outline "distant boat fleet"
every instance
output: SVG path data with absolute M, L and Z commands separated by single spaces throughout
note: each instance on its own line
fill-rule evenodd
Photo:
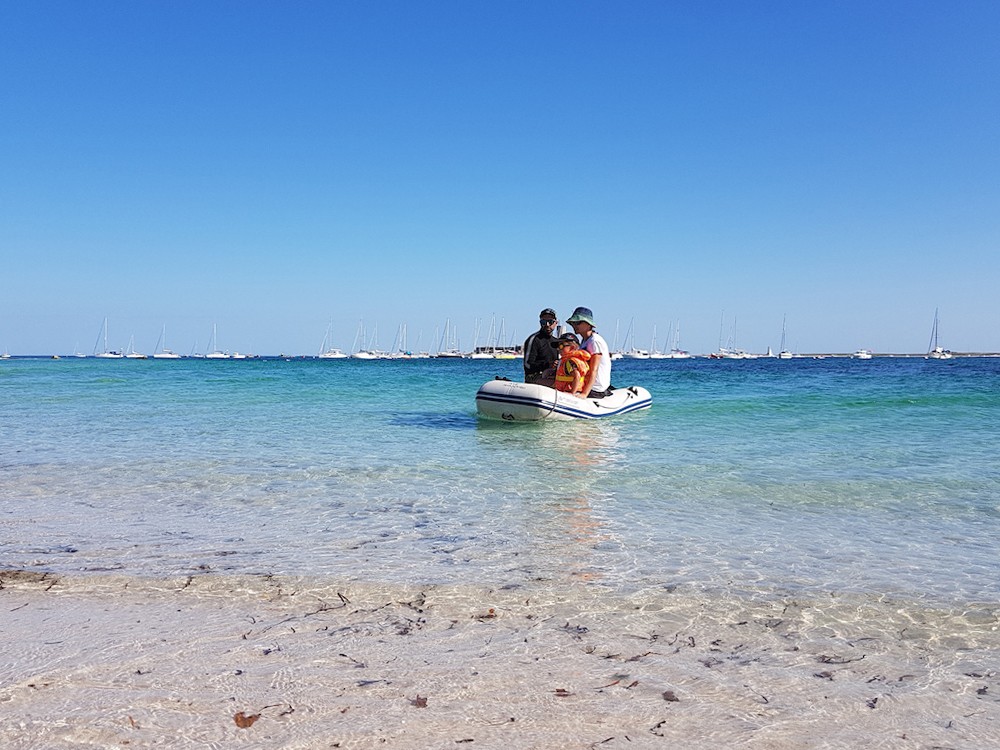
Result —
M 505 339 L 503 318 L 497 327 L 495 315 L 491 321 L 484 346 L 478 344 L 481 329 L 480 320 L 476 320 L 475 343 L 470 350 L 462 350 L 455 327 L 447 320 L 440 338 L 437 351 L 421 350 L 418 343 L 414 349 L 408 348 L 406 323 L 399 326 L 392 347 L 384 350 L 379 347 L 377 324 L 368 335 L 364 321 L 360 322 L 350 354 L 333 345 L 333 324 L 328 325 L 318 353 L 313 358 L 325 360 L 493 359 L 506 360 L 522 358 L 521 344 L 514 344 L 513 335 L 507 344 L 500 343 Z M 657 330 L 654 325 L 650 349 L 636 347 L 634 337 L 634 319 L 630 323 L 624 339 L 625 347 L 618 347 L 616 329 L 611 357 L 615 360 L 682 360 L 700 358 L 718 360 L 787 359 L 837 357 L 871 361 L 876 356 L 870 348 L 860 348 L 849 354 L 796 354 L 786 348 L 786 327 L 783 317 L 780 350 L 775 354 L 769 346 L 766 353 L 750 353 L 737 346 L 735 319 L 727 343 L 723 344 L 724 315 L 718 350 L 706 355 L 694 355 L 680 347 L 680 325 L 670 325 L 671 348 L 663 350 L 658 347 Z M 219 349 L 217 342 L 217 326 L 213 324 L 208 350 L 202 353 L 197 352 L 197 343 L 189 355 L 182 355 L 166 346 L 166 325 L 162 327 L 153 354 L 147 355 L 135 350 L 133 335 L 124 349 L 109 349 L 108 321 L 105 317 L 91 356 L 80 352 L 77 344 L 71 358 L 180 360 L 184 359 L 260 359 L 259 355 Z M 951 360 L 957 355 L 939 345 L 939 317 L 935 308 L 930 341 L 925 355 L 886 355 L 882 356 L 920 356 L 932 360 Z M 12 355 L 5 349 L 0 355 L 0 360 L 12 359 Z

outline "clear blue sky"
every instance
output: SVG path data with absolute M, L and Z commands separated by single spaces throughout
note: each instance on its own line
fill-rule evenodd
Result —
M 215 322 L 221 348 L 262 353 L 315 353 L 332 319 L 336 345 L 349 349 L 361 318 L 387 349 L 401 322 L 425 350 L 449 317 L 470 347 L 475 319 L 495 316 L 520 340 L 536 327 L 538 310 L 552 305 L 564 319 L 577 304 L 592 307 L 608 341 L 634 318 L 638 346 L 680 320 L 682 346 L 696 352 L 714 351 L 736 322 L 740 347 L 756 351 L 777 346 L 786 314 L 789 346 L 801 351 L 925 351 L 937 306 L 943 346 L 957 350 L 1000 350 L 1000 2 L 988 1 L 703 2 L 475 2 L 38 1 L 0 0 L 0 348 L 16 353 L 91 352 L 106 316 L 113 346 L 151 351 L 164 324 L 174 350 L 205 349 Z

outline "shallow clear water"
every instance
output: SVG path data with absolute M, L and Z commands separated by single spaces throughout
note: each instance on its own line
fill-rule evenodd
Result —
M 0 568 L 156 576 L 218 572 L 342 576 L 375 582 L 462 583 L 502 586 L 566 579 L 625 592 L 683 589 L 756 595 L 845 592 L 962 606 L 998 600 L 1000 567 L 993 544 L 1000 513 L 1000 359 L 920 360 L 623 361 L 615 363 L 615 385 L 644 384 L 653 394 L 654 408 L 612 420 L 528 425 L 481 421 L 475 416 L 474 391 L 494 375 L 518 377 L 520 362 L 466 360 L 382 361 L 112 361 L 63 359 L 0 362 Z

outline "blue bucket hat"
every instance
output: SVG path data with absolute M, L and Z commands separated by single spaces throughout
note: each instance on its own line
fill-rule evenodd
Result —
M 585 322 L 595 327 L 593 313 L 589 308 L 583 307 L 577 307 L 572 314 L 566 321 L 568 323 Z

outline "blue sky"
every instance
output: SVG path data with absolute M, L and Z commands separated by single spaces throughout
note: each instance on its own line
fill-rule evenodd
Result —
M 592 307 L 608 341 L 633 321 L 638 346 L 680 321 L 682 347 L 711 352 L 736 329 L 739 346 L 759 352 L 778 345 L 785 315 L 788 345 L 800 351 L 925 351 L 936 307 L 944 346 L 957 350 L 1000 351 L 1000 2 L 473 2 L 187 2 L 0 2 L 0 348 L 16 353 L 90 352 L 107 316 L 112 346 L 151 351 L 164 324 L 174 350 L 205 349 L 215 323 L 221 349 L 314 354 L 331 319 L 336 345 L 349 349 L 361 319 L 386 349 L 403 322 L 412 347 L 435 349 L 434 333 L 450 319 L 470 347 L 475 320 L 496 316 L 519 341 L 537 326 L 537 311 L 551 305 L 564 319 L 577 304 Z

